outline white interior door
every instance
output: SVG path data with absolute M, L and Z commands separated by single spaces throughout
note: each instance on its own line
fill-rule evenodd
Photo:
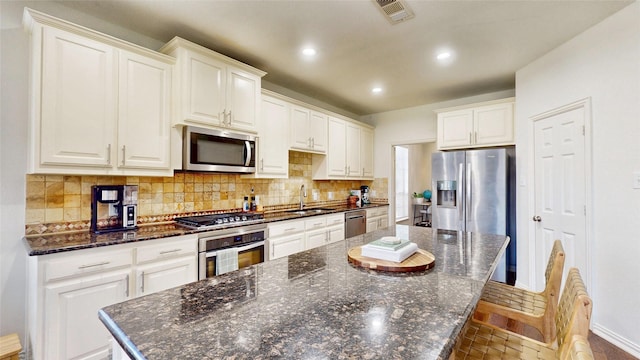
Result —
M 530 260 L 535 266 L 536 289 L 541 289 L 544 285 L 544 272 L 554 240 L 558 239 L 562 241 L 566 253 L 565 264 L 565 275 L 570 267 L 578 267 L 583 277 L 588 285 L 588 246 L 586 234 L 586 200 L 585 135 L 585 119 L 587 115 L 586 102 L 549 112 L 534 119 L 534 142 L 535 212 L 532 219 L 535 227 L 535 258 Z

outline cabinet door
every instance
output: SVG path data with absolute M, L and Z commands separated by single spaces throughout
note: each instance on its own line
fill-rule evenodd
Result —
M 290 128 L 290 144 L 291 148 L 306 150 L 311 149 L 311 137 L 309 132 L 310 114 L 310 110 L 299 106 L 291 105 Z
M 195 52 L 187 51 L 184 61 L 181 96 L 182 118 L 185 122 L 197 123 L 214 126 L 222 126 L 225 115 L 225 106 L 226 98 L 225 89 L 227 81 L 226 76 L 226 68 L 225 64 L 214 60 Z
M 367 215 L 366 224 L 366 232 L 369 232 L 377 230 L 378 228 L 379 223 L 378 222 L 379 218 L 369 218 Z
M 328 116 L 324 114 L 315 111 L 311 111 L 310 116 L 309 132 L 311 137 L 312 144 L 312 151 L 317 152 L 323 153 L 327 151 L 328 147 L 328 137 L 327 128 Z
M 373 171 L 373 157 L 374 147 L 373 142 L 374 134 L 372 130 L 368 128 L 362 128 L 360 132 L 360 139 L 361 155 L 360 155 L 362 171 L 362 177 L 364 178 L 373 179 L 374 174 Z
M 39 149 L 33 149 L 39 156 L 39 162 L 33 165 L 73 165 L 105 167 L 112 167 L 111 153 L 115 151 L 116 97 L 117 78 L 115 52 L 111 46 L 60 30 L 44 26 L 43 33 L 41 62 L 41 92 L 33 96 L 41 96 L 41 108 L 33 115 L 40 118 L 40 123 L 33 124 L 39 131 L 34 140 Z
M 505 145 L 514 143 L 513 124 L 513 103 L 505 103 L 503 104 L 490 105 L 476 108 L 474 112 L 475 140 L 475 145 Z
M 290 255 L 303 251 L 305 247 L 305 233 L 299 233 L 294 235 L 284 236 L 279 238 L 269 239 L 270 256 L 269 259 L 271 260 Z
M 305 246 L 305 250 L 315 248 L 321 246 L 326 245 L 327 241 L 327 236 L 328 234 L 326 229 L 317 229 L 319 230 L 314 230 L 306 232 Z
M 136 272 L 136 296 L 140 296 L 153 293 L 164 290 L 191 282 L 197 281 L 197 255 L 192 256 L 160 261 L 137 267 Z
M 260 77 L 230 67 L 227 72 L 227 80 L 228 78 L 227 88 L 226 109 L 227 117 L 224 125 L 236 129 L 255 132 L 257 130 L 256 126 L 259 112 L 260 101 L 261 81 Z
M 472 144 L 473 130 L 473 109 L 463 109 L 465 110 L 460 110 L 442 113 L 438 113 L 438 148 L 451 148 L 468 146 Z
M 328 234 L 328 236 L 327 243 L 331 243 L 343 240 L 345 239 L 345 231 L 344 224 L 340 225 L 339 225 L 327 228 Z
M 108 359 L 111 335 L 97 317 L 98 309 L 129 299 L 129 269 L 100 275 L 76 278 L 72 280 L 47 285 L 45 289 L 45 330 L 45 354 L 52 359 Z
M 361 164 L 360 153 L 361 152 L 360 135 L 361 127 L 357 125 L 351 123 L 347 123 L 346 130 L 346 148 L 347 176 L 351 178 L 357 178 L 361 177 L 363 172 L 361 168 Z
M 288 138 L 288 132 L 283 133 L 283 129 L 289 129 L 289 105 L 284 101 L 270 97 L 262 96 L 261 112 L 262 116 L 259 126 L 258 153 L 258 160 L 257 171 L 259 175 L 274 175 L 274 177 L 287 177 L 288 173 L 288 151 L 289 147 Z
M 170 139 L 169 134 L 171 121 L 170 116 L 171 90 L 171 65 L 146 57 L 137 54 L 121 51 L 120 56 L 119 77 L 119 103 L 118 132 L 118 166 L 124 168 L 170 169 Z
M 328 167 L 327 172 L 328 176 L 335 177 L 345 177 L 347 174 L 346 151 L 347 146 L 346 137 L 347 125 L 345 121 L 336 118 L 330 117 L 328 123 L 329 143 L 330 147 L 326 154 Z

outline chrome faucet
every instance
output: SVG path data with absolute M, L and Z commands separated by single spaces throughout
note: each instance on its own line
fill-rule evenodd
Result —
M 308 196 L 307 195 L 304 184 L 302 184 L 300 190 L 300 210 L 303 210 L 304 205 L 305 207 L 304 201 L 304 197 Z

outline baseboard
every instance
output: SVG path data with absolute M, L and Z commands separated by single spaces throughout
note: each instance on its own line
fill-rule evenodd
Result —
M 597 324 L 592 324 L 592 332 L 614 345 L 618 347 L 627 352 L 633 356 L 640 359 L 640 345 L 636 344 L 625 338 L 613 332 L 608 329 Z

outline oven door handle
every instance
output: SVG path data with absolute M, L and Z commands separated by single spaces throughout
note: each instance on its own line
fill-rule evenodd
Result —
M 237 249 L 238 253 L 239 252 L 250 250 L 257 247 L 264 246 L 265 242 L 266 241 L 258 241 L 260 242 L 251 243 L 245 246 L 239 247 Z M 211 252 L 207 252 L 206 255 L 207 258 L 214 257 L 217 255 L 217 251 L 213 251 Z

